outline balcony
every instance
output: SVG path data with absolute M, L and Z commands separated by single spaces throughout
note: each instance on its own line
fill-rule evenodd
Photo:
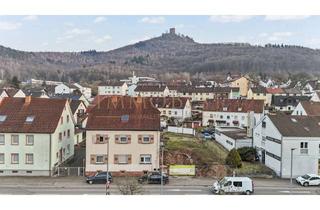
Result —
M 308 149 L 306 148 L 300 148 L 300 154 L 305 155 L 309 154 L 308 153 Z

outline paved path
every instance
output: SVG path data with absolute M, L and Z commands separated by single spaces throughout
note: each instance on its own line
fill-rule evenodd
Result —
M 41 177 L 0 177 L 0 194 L 28 195 L 39 194 L 52 194 L 59 195 L 57 194 L 70 195 L 82 195 L 86 194 L 91 195 L 105 195 L 105 185 L 99 184 L 90 185 L 85 182 L 83 177 L 61 177 L 57 178 Z M 320 187 L 303 187 L 296 184 L 290 185 L 289 180 L 271 179 L 254 179 L 255 191 L 254 195 L 313 195 L 320 194 Z M 209 189 L 214 180 L 209 178 L 194 178 L 184 177 L 178 178 L 172 177 L 169 184 L 163 187 L 163 195 L 207 195 L 211 194 Z M 143 185 L 142 190 L 142 194 L 147 195 L 159 195 L 161 191 L 160 185 Z M 111 184 L 110 193 L 114 195 L 120 194 L 115 183 Z

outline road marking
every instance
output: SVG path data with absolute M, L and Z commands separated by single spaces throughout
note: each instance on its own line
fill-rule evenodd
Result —
M 312 192 L 308 191 L 278 191 L 281 193 L 287 193 L 300 194 L 300 193 L 303 194 L 309 194 Z
M 203 190 L 195 189 L 165 189 L 165 191 L 179 192 L 183 191 L 192 192 L 200 192 Z

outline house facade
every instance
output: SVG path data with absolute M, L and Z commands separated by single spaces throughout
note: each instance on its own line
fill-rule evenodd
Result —
M 236 149 L 244 147 L 252 147 L 252 138 L 251 138 L 247 136 L 247 132 L 245 129 L 233 128 L 218 128 L 216 129 L 215 130 L 215 140 L 226 149 L 229 151 L 233 149 Z
M 320 102 L 306 101 L 301 101 L 296 107 L 293 111 L 291 115 L 311 116 L 320 116 Z
M 259 100 L 263 100 L 265 106 L 270 106 L 271 104 L 272 98 L 272 94 L 268 93 L 265 87 L 264 87 L 258 86 L 260 87 L 253 87 L 249 88 L 249 90 L 247 95 L 247 99 Z
M 272 100 L 272 105 L 275 109 L 276 110 L 281 111 L 285 111 L 292 112 L 299 103 L 301 101 L 309 101 L 310 99 L 310 97 L 306 96 L 298 96 L 280 95 L 273 95 Z
M 138 85 L 135 89 L 135 96 L 148 97 L 165 97 L 169 96 L 170 91 L 169 90 L 167 86 L 161 85 Z
M 128 95 L 128 86 L 126 82 L 116 81 L 109 81 L 105 83 L 101 83 L 98 87 L 98 95 L 117 95 L 121 96 Z
M 261 162 L 274 171 L 280 178 L 290 178 L 291 172 L 291 151 L 293 156 L 292 161 L 293 165 L 292 170 L 293 177 L 295 177 L 309 173 L 314 174 L 320 174 L 320 134 L 319 129 L 320 117 L 316 116 L 301 116 L 279 115 L 266 115 L 257 125 L 254 129 L 253 136 L 253 146 L 257 149 Z
M 140 175 L 148 171 L 159 170 L 160 131 L 160 112 L 151 104 L 150 100 L 141 97 L 117 96 L 105 97 L 100 103 L 90 110 L 87 121 L 86 128 L 87 132 L 86 145 L 86 175 L 97 173 L 97 171 L 106 171 L 109 163 L 109 171 L 115 176 L 119 176 L 128 174 L 133 175 Z
M 74 153 L 74 124 L 70 107 L 67 100 L 57 99 L 52 99 L 34 98 L 29 96 L 25 98 L 6 98 L 1 100 L 0 108 L 0 176 L 49 176 L 53 175 L 54 167 L 58 166 L 65 161 L 72 157 Z
M 84 96 L 85 97 L 88 99 L 90 99 L 92 96 L 92 91 L 90 87 L 86 87 L 81 85 L 77 83 L 72 84 L 76 87 L 77 87 L 77 88 Z
M 211 99 L 206 101 L 202 114 L 202 120 L 203 126 L 207 126 L 212 125 L 218 127 L 237 127 L 246 128 L 251 127 L 260 120 L 264 113 L 264 100 L 256 100 L 234 99 Z

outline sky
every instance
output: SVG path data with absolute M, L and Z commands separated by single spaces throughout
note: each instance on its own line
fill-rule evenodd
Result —
M 312 48 L 320 48 L 320 16 L 13 16 L 0 16 L 0 45 L 20 50 L 29 51 L 81 51 L 94 49 L 100 51 L 107 51 L 140 41 L 159 36 L 171 27 L 175 27 L 177 32 L 192 37 L 196 42 L 205 43 L 238 42 L 243 42 L 263 45 L 267 43 L 279 43 L 295 45 L 300 45 Z

